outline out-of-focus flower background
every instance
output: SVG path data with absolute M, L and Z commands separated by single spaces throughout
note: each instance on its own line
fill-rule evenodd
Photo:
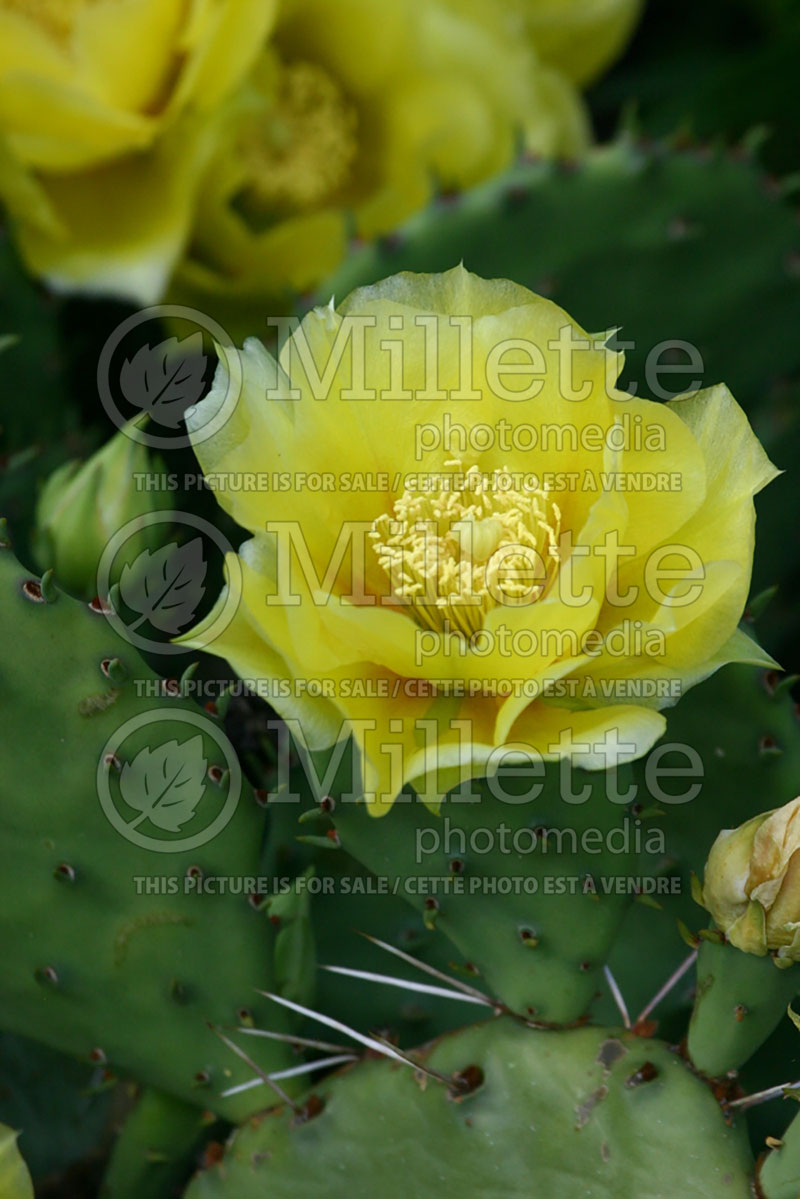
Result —
M 191 445 L 192 414 L 211 390 L 219 351 L 235 375 L 233 348 L 256 336 L 272 351 L 286 322 L 399 272 L 440 273 L 462 265 L 485 280 L 508 279 L 558 304 L 582 330 L 610 330 L 608 347 L 626 352 L 621 385 L 655 401 L 725 383 L 780 474 L 756 500 L 757 539 L 745 626 L 789 677 L 767 672 L 757 694 L 791 702 L 800 662 L 800 224 L 800 9 L 795 0 L 286 0 L 0 0 L 0 511 L 2 540 L 31 575 L 37 604 L 56 585 L 97 614 L 110 614 L 109 593 L 139 614 L 131 638 L 161 694 L 177 695 L 193 678 L 209 685 L 205 713 L 225 724 L 261 808 L 277 752 L 269 705 L 249 698 L 215 701 L 233 673 L 225 661 L 189 648 L 188 630 L 211 627 L 225 606 L 224 565 L 260 521 L 204 484 L 198 463 L 236 461 L 256 409 L 243 404 L 220 449 Z M 51 1006 L 37 1027 L 21 977 L 54 994 L 60 971 L 43 960 L 27 961 L 27 909 L 18 895 L 20 952 L 0 993 L 0 1199 L 29 1199 L 8 1127 L 25 1129 L 19 1145 L 40 1196 L 52 1199 L 149 1199 L 152 1180 L 124 1151 L 104 1192 L 99 1182 L 133 1099 L 98 1035 L 79 1061 Z M 686 952 L 675 923 L 699 925 L 687 888 L 721 829 L 744 826 L 718 850 L 706 906 L 748 946 L 788 945 L 785 926 L 749 928 L 757 880 L 746 875 L 762 812 L 784 809 L 795 760 L 723 676 L 678 705 L 670 733 L 702 742 L 719 773 L 699 823 L 680 827 L 664 865 L 687 885 L 647 927 L 639 906 L 613 968 L 629 994 L 643 1002 Z M 340 952 L 342 927 L 358 926 L 426 953 L 435 904 L 411 930 L 394 898 L 358 912 L 340 900 L 271 909 L 269 935 L 293 928 L 276 957 L 285 995 L 305 997 L 314 943 L 330 961 Z M 416 1044 L 464 1021 L 446 1005 L 436 1017 L 388 1001 L 371 1004 L 332 975 L 319 984 L 317 1005 L 366 1029 L 387 1026 Z M 255 865 L 292 876 L 309 877 L 338 839 L 334 829 L 314 826 L 301 847 L 283 825 Z M 165 1088 L 172 1048 L 147 1040 L 147 998 L 131 1017 L 108 992 L 138 1080 Z M 206 1114 L 160 1196 L 180 1193 L 202 1143 L 211 1166 L 229 1128 L 250 1108 Z M 12 752 L 41 767 L 47 755 L 14 735 L 6 770 L 12 848 L 30 806 Z M 247 936 L 220 922 L 209 968 L 250 981 Z M 798 1058 L 792 1027 L 775 1035 L 743 1078 L 752 1088 L 776 1081 L 773 1065 Z M 178 546 L 174 605 L 161 620 L 133 566 L 146 558 L 151 577 L 170 575 L 169 538 Z M 80 719 L 116 702 L 124 671 L 112 649 L 98 648 L 100 681 Z M 135 1133 L 149 1165 L 163 1162 L 149 1132 L 184 1118 L 155 1105 Z M 358 420 L 352 432 L 320 431 L 329 459 L 359 458 Z M 773 772 L 769 786 L 729 761 L 725 745 L 747 745 Z M 37 824 L 34 842 L 47 845 L 49 877 L 76 882 L 57 840 Z M 221 1080 L 211 1066 L 185 1067 L 181 1058 L 180 1101 Z M 31 693 L 52 699 L 46 670 L 59 651 L 55 637 L 31 666 Z M 798 911 L 788 853 L 781 859 L 779 916 Z M 667 1010 L 666 1033 L 681 1040 L 691 999 L 686 992 Z M 787 1123 L 754 1112 L 749 1128 L 755 1150 Z M 233 622 L 229 660 L 249 663 L 252 646 Z M 269 370 L 252 344 L 238 387 Z M 731 534 L 732 554 L 749 568 L 750 529 Z M 371 949 L 347 947 L 346 961 L 374 970 Z M 231 1019 L 246 1026 L 252 1013 L 230 1001 Z M 124 958 L 134 920 L 113 944 Z M 170 923 L 160 910 L 134 929 Z M 185 1000 L 177 973 L 164 986 Z

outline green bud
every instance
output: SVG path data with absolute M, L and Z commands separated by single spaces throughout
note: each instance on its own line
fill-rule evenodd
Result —
M 771 952 L 781 966 L 800 960 L 800 801 L 799 797 L 780 808 L 760 814 L 735 829 L 722 831 L 712 846 L 706 866 L 701 901 L 729 942 L 745 952 L 762 956 Z
M 138 522 L 115 555 L 109 583 L 115 583 L 125 565 L 134 561 L 144 549 L 153 550 L 163 543 L 169 527 L 168 521 L 146 524 L 149 513 L 172 508 L 171 500 L 164 491 L 147 489 L 142 478 L 137 486 L 136 476 L 158 473 L 163 467 L 142 444 L 133 440 L 122 429 L 86 461 L 72 460 L 55 470 L 45 482 L 37 504 L 33 548 L 39 566 L 44 570 L 53 569 L 56 580 L 65 590 L 88 600 L 98 594 L 97 573 L 101 556 L 111 538 L 130 521 Z

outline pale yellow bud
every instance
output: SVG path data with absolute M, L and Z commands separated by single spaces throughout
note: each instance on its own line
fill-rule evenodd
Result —
M 800 801 L 799 797 L 780 808 L 760 814 L 735 829 L 722 831 L 711 848 L 706 867 L 701 901 L 730 943 L 746 952 L 763 956 L 771 951 L 782 963 L 800 960 Z

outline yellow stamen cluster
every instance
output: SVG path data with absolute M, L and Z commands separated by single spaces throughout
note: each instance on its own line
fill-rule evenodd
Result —
M 276 96 L 267 116 L 250 123 L 242 136 L 240 151 L 249 175 L 247 198 L 250 205 L 272 214 L 308 209 L 333 197 L 347 182 L 358 150 L 356 110 L 343 95 L 337 83 L 321 67 L 297 61 L 282 68 Z
M 461 462 L 451 460 L 446 466 L 461 474 L 462 489 L 445 487 L 437 493 L 405 490 L 388 512 L 375 519 L 370 535 L 380 563 L 389 578 L 393 601 L 406 609 L 421 626 L 440 632 L 447 630 L 469 637 L 481 628 L 485 615 L 498 604 L 521 605 L 534 602 L 543 597 L 558 569 L 562 512 L 545 490 L 521 490 L 511 485 L 511 477 L 502 469 L 486 475 L 473 465 L 464 475 Z

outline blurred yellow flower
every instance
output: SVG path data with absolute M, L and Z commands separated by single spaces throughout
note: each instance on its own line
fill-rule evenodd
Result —
M 520 148 L 545 155 L 574 154 L 585 147 L 589 131 L 580 98 L 566 78 L 538 61 L 524 38 L 512 36 L 494 5 L 482 0 L 480 15 L 457 12 L 444 0 L 289 0 L 282 8 L 275 34 L 230 113 L 229 126 L 203 182 L 191 250 L 179 270 L 171 298 L 203 305 L 208 297 L 259 298 L 262 311 L 273 297 L 285 305 L 285 295 L 310 288 L 342 260 L 349 236 L 369 238 L 387 232 L 425 204 L 436 190 L 465 188 L 504 168 Z
M 512 0 L 511 11 L 518 10 L 543 60 L 561 71 L 576 84 L 583 86 L 593 81 L 624 49 L 643 7 L 643 0 Z
M 660 710 L 727 661 L 772 662 L 737 627 L 748 593 L 754 540 L 754 496 L 776 473 L 728 390 L 719 386 L 661 405 L 616 389 L 622 359 L 599 338 L 590 339 L 558 306 L 507 280 L 485 281 L 458 267 L 442 275 L 399 275 L 353 293 L 341 306 L 312 310 L 285 340 L 276 362 L 254 338 L 222 357 L 213 391 L 187 418 L 199 460 L 220 503 L 251 536 L 226 574 L 239 606 L 224 634 L 211 640 L 217 611 L 182 640 L 228 659 L 240 676 L 262 691 L 311 749 L 320 749 L 351 733 L 359 747 L 370 810 L 380 815 L 409 780 L 432 805 L 455 783 L 481 771 L 491 775 L 510 753 L 525 762 L 564 757 L 593 770 L 644 754 L 666 727 Z M 244 380 L 224 427 L 204 440 L 203 428 L 229 398 L 228 379 Z
M 644 0 L 504 0 L 501 18 L 512 35 L 528 37 L 543 62 L 555 68 L 575 84 L 582 86 L 589 84 L 619 56 L 629 39 L 644 6 Z M 488 18 L 485 0 L 444 0 L 453 10 L 468 14 L 479 20 Z M 490 19 L 496 23 L 498 16 L 498 6 L 493 6 Z
M 17 227 L 22 252 L 29 269 L 57 286 L 109 291 L 146 300 L 158 299 L 187 235 L 196 177 L 208 154 L 209 141 L 203 120 L 181 122 L 191 113 L 212 113 L 249 70 L 274 18 L 276 0 L 0 0 L 0 193 Z
M 64 172 L 87 168 L 150 145 L 159 131 L 189 103 L 207 109 L 214 107 L 249 68 L 268 29 L 275 5 L 269 0 L 0 0 L 0 128 L 13 155 L 27 165 L 47 171 Z
M 734 829 L 723 829 L 712 846 L 706 866 L 701 901 L 729 942 L 743 951 L 761 956 L 773 951 L 779 964 L 787 965 L 800 959 L 800 797 L 777 809 L 762 813 Z

